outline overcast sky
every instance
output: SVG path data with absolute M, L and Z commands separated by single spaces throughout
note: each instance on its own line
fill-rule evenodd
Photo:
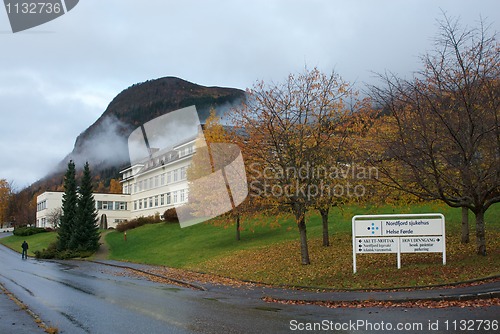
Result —
M 436 19 L 442 18 L 442 10 L 452 17 L 460 17 L 463 24 L 475 26 L 481 17 L 492 23 L 492 31 L 500 31 L 500 1 L 432 0 L 343 1 L 323 0 L 212 0 L 144 0 L 81 0 L 77 6 L 62 17 L 24 32 L 12 34 L 5 9 L 0 7 L 0 177 L 14 182 L 17 189 L 26 186 L 44 176 L 72 150 L 76 137 L 100 116 L 114 96 L 132 84 L 166 76 L 176 76 L 201 85 L 248 88 L 258 79 L 280 81 L 289 73 L 316 66 L 326 73 L 334 70 L 361 90 L 366 82 L 375 83 L 372 72 L 392 71 L 406 77 L 419 68 L 419 55 L 432 48 L 437 29 Z

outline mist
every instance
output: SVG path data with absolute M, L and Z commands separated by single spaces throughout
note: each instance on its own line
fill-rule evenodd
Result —
M 114 116 L 105 116 L 96 127 L 92 128 L 84 137 L 82 133 L 77 139 L 73 150 L 63 161 L 61 167 L 66 168 L 66 164 L 72 159 L 78 169 L 82 168 L 87 161 L 94 170 L 100 170 L 112 167 L 117 167 L 125 165 L 130 162 L 127 147 L 127 138 L 126 134 L 130 132 L 130 126 L 119 120 Z

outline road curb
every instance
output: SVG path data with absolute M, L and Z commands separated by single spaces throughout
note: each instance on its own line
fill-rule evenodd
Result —
M 248 280 L 240 280 L 243 282 L 254 284 L 264 285 L 272 287 L 288 289 L 310 291 L 338 292 L 388 292 L 400 290 L 413 290 L 411 291 L 439 288 L 453 287 L 461 285 L 486 281 L 494 279 L 500 279 L 500 275 L 493 275 L 490 276 L 462 281 L 456 282 L 439 284 L 435 284 L 416 286 L 402 286 L 383 288 L 357 288 L 349 289 L 333 288 L 312 286 L 290 285 L 283 284 L 274 286 L 269 285 L 265 283 Z
M 12 293 L 4 287 L 4 285 L 0 283 L 0 290 L 6 295 L 17 305 L 23 310 L 30 316 L 33 318 L 33 321 L 35 325 L 45 331 L 49 330 L 49 326 L 44 322 L 42 320 L 39 316 L 30 309 L 29 309 L 27 305 L 25 304 Z
M 198 290 L 202 291 L 206 291 L 208 290 L 204 287 L 200 285 L 193 283 L 177 279 L 162 275 L 157 274 L 143 270 L 131 267 L 130 266 L 120 265 L 109 263 L 93 260 L 87 260 L 85 261 L 118 268 L 127 269 L 153 276 L 171 281 L 181 285 L 189 287 Z
M 353 303 L 374 302 L 401 303 L 429 301 L 439 302 L 446 301 L 462 301 L 483 300 L 496 298 L 500 298 L 500 290 L 494 292 L 470 294 L 464 294 L 453 296 L 424 297 L 420 298 L 379 298 L 357 299 L 324 299 L 302 298 L 279 298 L 268 295 L 264 296 L 263 299 L 267 298 L 279 302 L 287 302 L 310 303 Z

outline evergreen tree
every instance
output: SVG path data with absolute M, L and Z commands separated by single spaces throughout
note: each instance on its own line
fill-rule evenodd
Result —
M 98 216 L 94 200 L 91 174 L 88 162 L 84 166 L 83 176 L 81 182 L 76 213 L 75 226 L 69 243 L 70 249 L 81 251 L 96 251 L 99 246 L 100 235 L 97 223 L 97 218 Z
M 60 251 L 67 250 L 68 248 L 75 222 L 77 203 L 77 198 L 75 172 L 75 163 L 71 160 L 68 165 L 64 180 L 64 192 L 62 200 L 62 214 L 60 224 L 58 231 L 57 249 Z

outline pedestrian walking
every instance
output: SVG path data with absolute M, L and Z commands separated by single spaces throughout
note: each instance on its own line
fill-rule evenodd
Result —
M 29 246 L 27 242 L 25 240 L 22 244 L 22 259 L 27 259 L 27 251 L 29 248 Z

